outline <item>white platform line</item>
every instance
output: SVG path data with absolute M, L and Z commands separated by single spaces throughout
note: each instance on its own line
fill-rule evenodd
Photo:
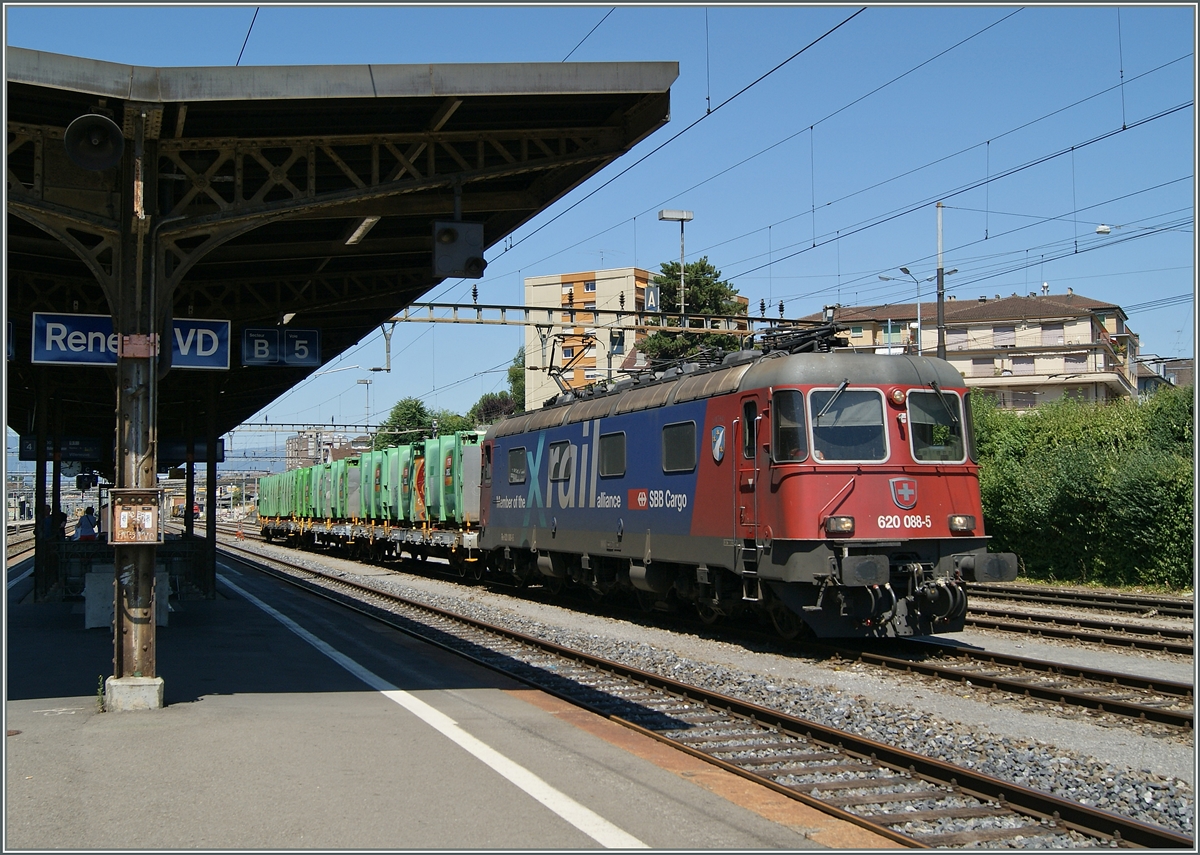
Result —
M 223 583 L 271 616 L 308 643 L 368 685 L 413 714 L 471 754 L 598 843 L 608 848 L 643 849 L 648 846 L 548 784 L 537 776 L 462 729 L 449 717 L 406 691 L 399 689 L 336 649 L 266 603 L 221 576 Z
M 33 573 L 33 568 L 31 568 L 26 571 L 12 580 L 8 581 L 6 590 L 10 590 L 17 584 L 29 576 Z

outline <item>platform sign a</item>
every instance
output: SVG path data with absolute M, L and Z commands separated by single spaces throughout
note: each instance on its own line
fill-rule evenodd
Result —
M 659 311 L 659 298 L 660 290 L 658 285 L 647 285 L 644 290 L 644 311 L 649 312 L 655 312 Z

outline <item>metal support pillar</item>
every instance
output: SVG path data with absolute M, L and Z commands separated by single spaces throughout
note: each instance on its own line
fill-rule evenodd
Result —
M 49 404 L 49 394 L 46 386 L 44 369 L 36 369 L 37 397 L 35 416 L 35 435 L 36 451 L 34 496 L 35 510 L 35 602 L 47 590 L 48 584 L 46 577 L 49 568 L 48 561 L 48 544 L 44 542 L 43 533 L 47 530 L 48 522 L 46 479 L 47 412 Z
M 184 525 L 185 537 L 190 538 L 194 535 L 194 521 L 193 510 L 195 506 L 195 449 L 193 407 L 188 406 L 184 418 L 184 428 L 187 436 L 185 472 L 186 483 L 185 490 Z
M 215 573 L 215 557 L 217 540 L 216 527 L 217 465 L 217 431 L 216 424 L 217 396 L 216 379 L 210 376 L 209 387 L 208 404 L 206 408 L 206 472 L 205 537 L 208 542 L 213 559 Z
M 63 407 L 56 401 L 52 407 L 52 462 L 52 510 L 55 514 L 62 512 L 61 499 L 62 440 L 63 430 Z
M 118 281 L 118 304 L 114 312 L 114 330 L 119 336 L 117 372 L 116 486 L 121 489 L 157 489 L 156 469 L 158 314 L 151 221 L 156 210 L 157 141 L 145 139 L 146 113 L 134 118 L 134 146 L 125 149 L 123 172 L 125 176 L 121 222 L 120 275 Z M 105 689 L 109 709 L 153 708 L 162 706 L 162 682 L 156 676 L 155 573 L 157 542 L 115 542 L 114 676 Z M 147 683 L 154 683 L 157 690 L 147 691 Z M 117 535 L 118 526 L 114 525 L 111 534 Z

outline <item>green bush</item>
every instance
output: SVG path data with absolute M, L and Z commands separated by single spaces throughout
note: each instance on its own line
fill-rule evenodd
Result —
M 995 550 L 1016 552 L 1028 577 L 1053 581 L 1096 582 L 1111 585 L 1150 585 L 1181 589 L 1192 588 L 1194 527 L 1192 444 L 1194 418 L 1192 388 L 1167 388 L 1144 403 L 1125 400 L 1097 406 L 1064 399 L 1024 413 L 1000 410 L 986 396 L 972 395 L 985 525 Z

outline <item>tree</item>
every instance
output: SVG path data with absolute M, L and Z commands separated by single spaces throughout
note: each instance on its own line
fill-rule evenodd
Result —
M 432 432 L 432 416 L 423 402 L 414 397 L 407 397 L 396 403 L 374 439 L 373 448 L 377 450 L 409 443 L 428 437 Z
M 502 391 L 498 393 L 485 393 L 470 410 L 466 418 L 475 425 L 484 425 L 491 424 L 517 412 L 516 403 L 508 391 Z
M 460 415 L 447 409 L 441 409 L 433 414 L 433 418 L 437 420 L 437 435 L 446 435 L 461 431 L 475 430 L 475 422 L 467 416 Z
M 721 272 L 711 265 L 706 256 L 684 266 L 684 283 L 686 290 L 686 310 L 688 315 L 730 315 L 746 313 L 746 306 L 736 300 L 737 290 L 728 282 L 721 280 Z M 688 331 L 672 332 L 660 331 L 649 336 L 638 344 L 638 348 L 654 363 L 663 363 L 693 355 L 705 348 L 719 348 L 723 350 L 736 350 L 741 346 L 737 336 Z M 678 311 L 680 270 L 679 263 L 672 261 L 661 264 L 661 272 L 654 277 L 653 283 L 660 288 L 660 309 L 664 311 Z
M 525 413 L 525 348 L 521 345 L 507 372 L 509 387 L 509 393 L 514 406 L 513 413 Z

